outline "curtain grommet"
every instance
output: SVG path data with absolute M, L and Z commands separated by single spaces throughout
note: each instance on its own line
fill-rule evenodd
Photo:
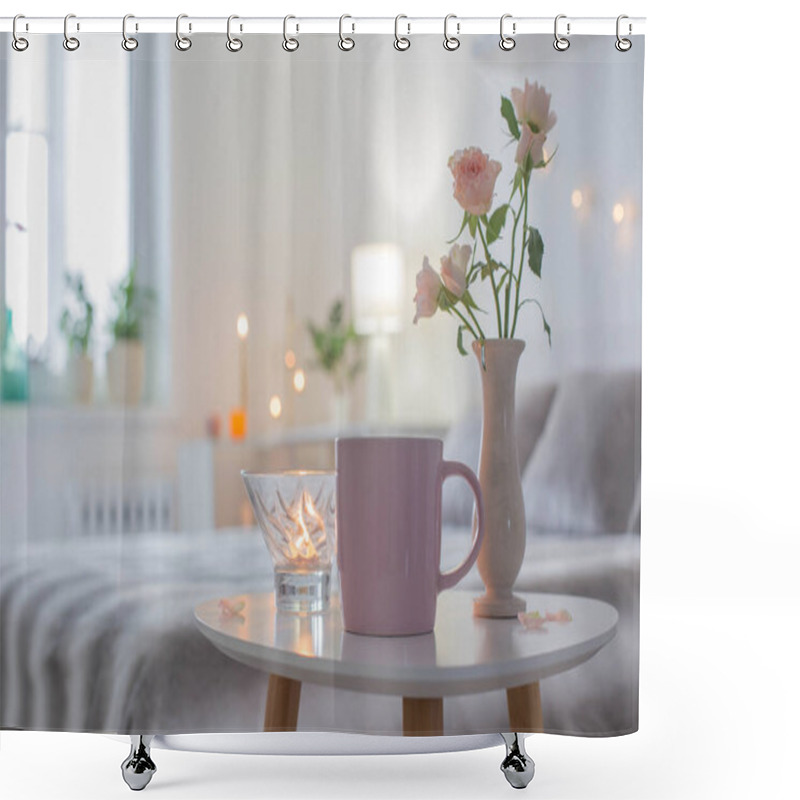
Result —
M 283 38 L 282 47 L 287 52 L 294 52 L 299 48 L 300 44 L 298 39 L 288 35 L 288 24 L 290 20 L 294 20 L 297 18 L 291 14 L 284 17 L 283 26 Z M 296 26 L 296 32 L 299 32 L 299 26 Z
M 80 40 L 76 37 L 69 34 L 68 26 L 70 19 L 75 19 L 77 15 L 69 13 L 64 17 L 64 40 L 62 44 L 64 49 L 72 53 L 80 47 Z M 80 30 L 78 22 L 76 24 L 76 30 Z
M 355 45 L 355 40 L 350 36 L 345 36 L 343 30 L 343 24 L 346 19 L 352 19 L 351 15 L 347 14 L 343 14 L 339 20 L 339 40 L 338 45 L 339 49 L 345 52 L 348 52 L 354 49 Z M 355 31 L 355 25 L 353 22 L 351 33 Z
M 503 14 L 500 19 L 500 36 L 499 45 L 500 49 L 506 52 L 513 50 L 516 45 L 516 41 L 513 37 L 506 34 L 504 29 L 505 21 L 508 19 L 513 19 L 511 14 Z M 516 33 L 516 25 L 512 20 L 512 34 Z
M 562 36 L 559 32 L 559 21 L 562 19 L 567 19 L 567 15 L 560 14 L 555 17 L 554 24 L 554 40 L 553 45 L 556 50 L 560 52 L 566 51 L 570 46 L 569 36 L 571 27 L 569 22 L 567 22 L 566 29 L 566 36 Z
M 452 37 L 449 33 L 449 21 L 458 17 L 454 14 L 447 14 L 444 20 L 444 34 L 443 47 L 450 52 L 457 50 L 460 46 L 460 40 L 457 35 Z M 460 33 L 460 24 L 457 20 L 456 25 L 456 34 Z
M 401 14 L 396 16 L 395 21 L 394 36 L 395 34 L 394 46 L 396 50 L 403 52 L 409 49 L 411 45 L 411 40 L 407 37 L 410 32 L 410 24 L 407 22 L 407 36 L 400 36 L 399 31 L 399 23 L 401 19 L 407 19 L 407 15 Z
M 187 36 L 181 33 L 180 26 L 181 20 L 189 18 L 187 14 L 179 14 L 176 19 L 176 35 L 175 46 L 179 51 L 184 52 L 188 51 L 192 45 L 192 40 Z M 189 26 L 189 31 L 191 31 L 191 23 Z
M 622 37 L 620 32 L 621 26 L 621 21 L 630 18 L 626 15 L 621 15 L 617 17 L 616 24 L 616 37 L 615 48 L 620 52 L 628 52 L 632 47 L 632 42 L 630 39 Z M 632 34 L 632 26 L 629 22 L 628 27 L 628 35 Z
M 227 30 L 226 32 L 227 36 L 226 47 L 229 52 L 236 53 L 242 50 L 243 46 L 243 42 L 241 38 L 235 37 L 232 34 L 231 24 L 233 20 L 239 19 L 238 15 L 232 15 L 228 17 L 227 24 Z M 240 33 L 241 31 L 241 25 L 240 27 Z
M 131 52 L 137 49 L 139 44 L 138 40 L 134 37 L 128 36 L 127 29 L 128 20 L 136 18 L 131 14 L 127 14 L 123 17 L 122 24 L 122 40 L 121 44 L 122 48 L 128 52 Z
M 17 29 L 19 20 L 26 19 L 24 15 L 19 14 L 14 16 L 12 26 L 12 48 L 17 52 L 23 52 L 29 48 L 29 40 L 20 36 Z

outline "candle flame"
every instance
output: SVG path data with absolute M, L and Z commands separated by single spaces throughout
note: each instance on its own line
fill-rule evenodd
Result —
M 306 384 L 306 379 L 304 371 L 299 368 L 295 372 L 293 378 L 293 384 L 294 388 L 297 393 L 301 393 L 304 391 Z
M 237 318 L 236 326 L 237 328 L 237 334 L 240 339 L 243 340 L 247 337 L 249 330 L 249 323 L 246 314 L 240 313 Z
M 307 491 L 303 492 L 292 521 L 298 526 L 292 543 L 296 553 L 296 557 L 303 560 L 311 561 L 318 557 L 318 552 L 312 540 L 312 534 L 325 533 L 325 522 L 317 510 L 312 499 Z
M 269 412 L 272 418 L 277 419 L 281 416 L 282 410 L 282 403 L 280 398 L 278 395 L 274 395 L 270 398 L 269 405 Z

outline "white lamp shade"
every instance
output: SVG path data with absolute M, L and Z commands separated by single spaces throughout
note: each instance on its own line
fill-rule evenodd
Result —
M 393 243 L 374 243 L 357 246 L 351 253 L 351 290 L 354 327 L 357 333 L 364 335 L 398 332 L 401 328 L 403 308 L 403 258 L 401 249 Z

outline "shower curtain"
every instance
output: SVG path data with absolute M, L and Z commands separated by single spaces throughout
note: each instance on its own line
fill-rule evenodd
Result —
M 411 35 L 409 47 L 381 34 L 248 35 L 234 25 L 232 34 L 141 34 L 135 47 L 110 34 L 29 35 L 24 50 L 6 33 L 0 40 L 0 197 L 5 219 L 0 250 L 2 353 L 0 456 L 0 728 L 134 733 L 269 731 L 268 694 L 286 690 L 296 730 L 401 734 L 418 713 L 423 733 L 462 734 L 504 731 L 515 718 L 529 731 L 612 736 L 637 730 L 640 500 L 642 125 L 644 37 L 619 50 L 613 36 L 579 36 L 561 51 L 550 35 L 517 36 L 513 48 L 498 48 L 498 35 L 455 36 Z M 276 541 L 297 519 L 275 520 L 245 488 L 241 471 L 272 476 L 336 475 L 336 439 L 378 442 L 382 459 L 396 443 L 431 442 L 436 457 L 463 463 L 479 477 L 483 514 L 466 484 L 450 480 L 432 501 L 426 553 L 451 570 L 474 548 L 478 559 L 461 580 L 435 597 L 436 628 L 390 637 L 393 618 L 409 619 L 415 597 L 431 591 L 428 569 L 409 555 L 400 602 L 370 596 L 360 576 L 376 568 L 378 592 L 398 563 L 362 565 L 351 553 L 363 550 L 340 515 L 314 541 L 315 569 L 328 581 L 318 608 L 282 608 L 274 590 L 295 591 L 302 546 Z M 417 681 L 416 666 L 427 675 L 463 675 L 463 686 L 375 688 L 383 673 Z M 421 495 L 403 487 L 424 461 L 417 450 L 387 495 L 418 507 Z M 373 607 L 377 633 L 347 622 L 349 614 Z M 381 532 L 391 553 L 410 553 L 412 537 Z

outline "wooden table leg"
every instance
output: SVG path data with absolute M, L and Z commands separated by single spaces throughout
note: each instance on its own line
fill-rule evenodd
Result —
M 443 735 L 443 698 L 411 698 L 403 697 L 403 735 L 408 736 L 432 736 Z
M 296 731 L 302 683 L 296 680 L 271 674 L 269 678 L 264 724 L 264 732 L 287 731 Z
M 539 682 L 538 681 L 520 686 L 507 689 L 507 700 L 510 730 L 514 732 L 541 732 L 543 728 L 543 723 L 540 688 Z

